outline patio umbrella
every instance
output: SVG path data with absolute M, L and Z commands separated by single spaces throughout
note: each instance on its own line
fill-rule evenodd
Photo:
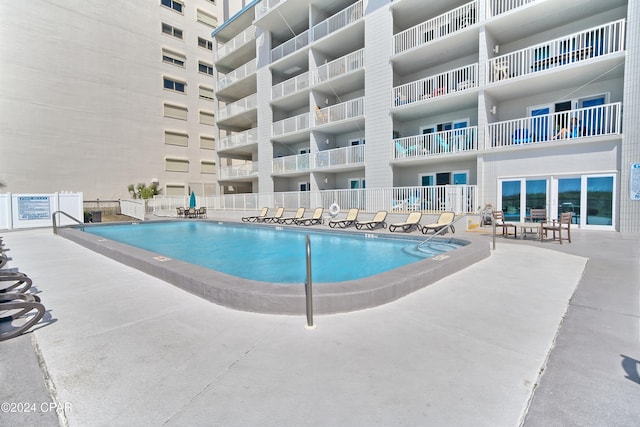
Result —
M 190 196 L 189 207 L 191 208 L 195 208 L 196 206 L 196 197 L 194 192 L 192 191 Z

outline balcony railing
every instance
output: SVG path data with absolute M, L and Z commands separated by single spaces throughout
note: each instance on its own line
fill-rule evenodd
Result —
M 218 115 L 218 121 L 223 120 L 227 118 L 244 112 L 257 107 L 257 97 L 255 93 L 232 103 L 228 104 L 223 108 L 219 110 Z
M 272 100 L 287 96 L 304 89 L 308 88 L 310 85 L 310 75 L 309 71 L 277 84 L 272 87 Z
M 573 63 L 588 60 L 592 58 L 624 51 L 625 47 L 625 19 L 592 28 L 564 37 L 549 41 L 491 59 L 488 64 L 487 76 L 489 82 L 496 82 L 553 68 L 560 67 Z
M 255 39 L 256 35 L 256 29 L 254 26 L 250 26 L 242 32 L 234 37 L 230 40 L 219 47 L 217 51 L 217 61 L 250 41 Z
M 362 69 L 364 66 L 364 49 L 361 49 L 322 65 L 318 68 L 315 74 L 315 82 L 319 83 Z
M 302 154 L 283 157 L 273 159 L 273 163 L 272 167 L 273 173 L 280 173 L 295 172 L 308 171 L 310 168 L 310 156 L 307 152 L 306 154 Z
M 304 113 L 299 115 L 275 122 L 272 125 L 272 133 L 273 137 L 282 135 L 307 129 L 310 127 L 309 119 L 310 113 Z
M 312 31 L 312 39 L 316 41 L 329 34 L 345 27 L 363 17 L 363 0 L 361 0 L 331 16 L 323 21 L 313 26 Z
M 565 140 L 573 140 L 578 141 L 583 138 L 598 136 L 616 135 L 621 133 L 621 103 L 614 103 L 568 111 L 495 123 L 487 125 L 487 137 L 488 149 L 503 147 L 518 146 L 533 144 L 548 143 Z
M 355 145 L 357 146 L 352 146 L 327 150 L 321 151 L 315 154 L 313 158 L 312 168 L 319 169 L 329 168 L 339 166 L 364 164 L 365 158 L 365 145 Z
M 219 144 L 219 150 L 225 149 L 252 144 L 258 142 L 258 132 L 257 128 L 253 128 L 240 133 L 236 133 L 227 136 L 220 139 Z
M 256 72 L 256 60 L 254 59 L 250 61 L 230 72 L 224 75 L 218 81 L 218 90 L 222 90 L 235 82 L 243 79 L 252 74 Z
M 393 159 L 422 158 L 439 155 L 443 155 L 455 153 L 477 151 L 478 147 L 477 134 L 477 126 L 462 128 L 439 132 L 399 138 L 393 140 Z
M 245 164 L 223 167 L 220 168 L 220 179 L 229 179 L 256 176 L 258 175 L 258 162 L 249 162 Z
M 271 62 L 274 62 L 304 47 L 309 44 L 309 30 L 306 31 L 274 48 L 271 51 Z
M 536 0 L 491 0 L 489 5 L 489 9 L 488 13 L 492 16 L 496 16 L 535 2 Z
M 478 77 L 478 64 L 473 64 L 463 67 L 396 87 L 393 90 L 392 106 L 396 107 L 399 106 L 429 99 L 455 92 L 471 89 L 477 87 Z
M 343 120 L 360 117 L 364 115 L 364 96 L 350 101 L 345 102 L 321 109 L 317 108 L 313 116 L 314 118 L 314 125 L 318 126 L 336 122 Z
M 477 22 L 478 0 L 473 1 L 399 33 L 394 36 L 394 53 L 398 54 L 407 50 L 412 49 L 430 42 L 444 37 L 461 30 Z
M 285 0 L 262 0 L 256 7 L 255 12 L 255 16 L 257 20 L 268 13 L 279 4 Z

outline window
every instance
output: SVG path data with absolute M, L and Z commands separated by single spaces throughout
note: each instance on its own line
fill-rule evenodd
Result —
M 169 131 L 165 131 L 165 144 L 171 145 L 188 146 L 188 135 L 183 133 Z
M 177 119 L 183 120 L 187 120 L 187 113 L 188 111 L 186 107 L 168 104 L 164 104 L 164 117 L 172 118 Z
M 203 86 L 199 86 L 199 98 L 212 101 L 214 100 L 214 92 L 212 88 L 205 87 Z
M 214 113 L 202 111 L 200 111 L 200 119 L 199 121 L 201 124 L 213 126 L 215 125 L 215 117 Z
M 213 28 L 216 28 L 218 24 L 217 19 L 217 18 L 209 14 L 198 9 L 197 12 L 197 21 L 209 26 Z
M 171 158 L 165 158 L 165 171 L 182 172 L 189 172 L 189 162 L 187 159 Z
M 198 64 L 199 72 L 204 73 L 209 75 L 213 75 L 213 66 L 207 64 L 202 62 L 199 62 Z
M 204 174 L 215 174 L 216 172 L 216 165 L 215 161 L 210 161 L 202 160 L 201 163 L 201 173 Z
M 172 90 L 178 92 L 185 93 L 186 83 L 177 81 L 170 78 L 164 77 L 163 80 L 163 84 L 165 89 Z
M 201 37 L 198 37 L 198 46 L 206 49 L 211 50 L 213 49 L 212 42 L 212 41 L 205 39 Z
M 184 185 L 168 184 L 166 187 L 165 195 L 170 196 L 184 196 L 185 194 L 185 187 Z
M 179 39 L 183 39 L 183 32 L 182 30 L 165 23 L 162 23 L 162 32 L 166 34 L 170 35 Z
M 215 149 L 215 138 L 213 137 L 205 136 L 201 136 L 200 139 L 200 148 L 203 149 L 211 149 L 211 150 Z
M 180 2 L 175 0 L 161 0 L 161 5 L 162 5 L 169 8 L 174 10 L 177 12 L 182 13 L 184 5 Z
M 162 58 L 163 62 L 175 65 L 184 68 L 186 59 L 186 56 L 181 54 L 177 53 L 164 49 L 162 49 Z

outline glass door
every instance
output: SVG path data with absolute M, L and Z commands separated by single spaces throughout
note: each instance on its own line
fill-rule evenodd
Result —
M 520 221 L 521 191 L 521 180 L 515 180 L 513 181 L 502 181 L 501 186 L 501 209 L 504 213 L 505 221 L 518 222 Z
M 576 224 L 580 224 L 581 210 L 581 178 L 577 178 L 562 178 L 558 179 L 557 202 L 557 218 L 560 218 L 560 214 L 566 212 L 573 212 L 572 223 Z
M 549 138 L 549 121 L 550 107 L 546 106 L 545 107 L 537 108 L 531 110 L 532 121 L 532 125 L 533 141 L 547 141 Z
M 614 176 L 603 176 L 599 177 L 586 177 L 586 225 L 605 226 L 609 226 L 613 225 L 614 189 Z
M 546 209 L 547 205 L 547 179 L 541 179 L 539 180 L 526 180 L 525 185 L 526 190 L 525 199 L 525 216 L 529 215 L 531 209 Z

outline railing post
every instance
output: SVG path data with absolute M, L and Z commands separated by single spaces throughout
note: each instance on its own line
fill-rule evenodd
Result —
M 315 329 L 316 327 L 313 323 L 313 309 L 312 286 L 312 274 L 311 253 L 310 238 L 308 234 L 306 236 L 306 280 L 305 284 L 306 302 L 307 329 Z

